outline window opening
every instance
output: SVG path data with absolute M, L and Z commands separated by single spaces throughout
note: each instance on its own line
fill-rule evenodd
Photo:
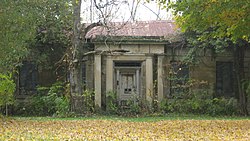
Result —
M 83 83 L 82 81 L 83 85 L 83 88 L 85 91 L 86 87 L 87 80 L 86 77 L 86 63 L 82 63 L 82 79 Z
M 216 62 L 216 92 L 218 96 L 231 97 L 235 96 L 234 93 L 234 83 L 233 66 L 233 62 Z
M 36 88 L 38 83 L 38 73 L 37 66 L 34 64 L 30 62 L 23 62 L 23 64 L 20 68 L 19 79 L 19 84 L 20 94 L 22 95 L 26 95 L 31 94 L 36 92 Z
M 170 62 L 171 65 L 170 70 L 170 95 L 173 96 L 181 96 L 179 95 L 187 93 L 189 89 L 188 88 L 187 83 L 189 79 L 189 66 L 186 64 L 180 62 L 174 61 Z

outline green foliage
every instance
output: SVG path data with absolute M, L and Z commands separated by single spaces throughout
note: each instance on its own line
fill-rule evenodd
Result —
M 216 54 L 227 49 L 227 47 L 231 47 L 228 49 L 234 53 L 234 63 L 239 65 L 235 65 L 234 67 L 236 71 L 243 71 L 237 67 L 244 63 L 244 57 L 241 59 L 238 58 L 240 53 L 244 56 L 244 49 L 249 46 L 250 40 L 250 17 L 248 13 L 250 12 L 250 5 L 248 0 L 244 0 L 240 1 L 236 0 L 227 0 L 223 1 L 215 0 L 210 0 L 206 1 L 200 0 L 191 1 L 187 0 L 185 0 L 174 3 L 168 4 L 169 8 L 174 9 L 174 13 L 177 26 L 180 27 L 186 36 L 186 41 L 188 42 L 188 46 L 191 48 L 190 51 L 185 59 L 192 63 L 198 58 L 199 54 L 198 55 L 199 50 L 211 49 L 210 50 L 214 58 Z M 240 89 L 236 89 L 239 96 L 240 108 L 243 114 L 247 115 L 247 107 L 246 98 L 244 90 L 240 90 L 241 86 L 241 83 L 237 83 L 237 87 Z M 241 82 L 244 78 L 244 72 L 235 72 L 236 76 Z M 166 0 L 163 0 L 162 3 L 166 4 Z
M 8 108 L 7 105 L 10 105 L 14 103 L 14 95 L 13 97 L 16 87 L 16 86 L 13 80 L 12 79 L 12 75 L 10 74 L 4 74 L 0 73 L 0 107 L 2 106 L 6 106 L 6 115 L 8 115 L 8 110 L 7 112 Z
M 250 27 L 249 25 L 250 21 L 249 14 L 250 5 L 248 0 L 240 0 L 242 1 L 234 0 L 228 0 L 224 1 L 214 0 L 208 0 L 206 1 L 202 0 L 188 1 L 184 0 L 175 3 L 171 3 L 167 6 L 175 10 L 174 13 L 176 20 L 177 25 L 185 32 L 188 31 L 192 31 L 200 33 L 199 40 L 205 41 L 209 38 L 230 38 L 231 41 L 236 42 L 240 39 L 245 40 L 249 42 L 250 32 Z
M 30 50 L 30 55 L 32 59 L 36 61 L 40 68 L 52 69 L 59 60 L 60 60 L 71 43 L 71 28 L 73 23 L 72 16 L 72 11 L 71 7 L 67 2 L 68 0 L 59 1 L 57 0 L 54 0 L 50 1 L 45 1 L 41 10 L 43 10 L 46 12 L 39 12 L 39 13 L 41 17 L 38 22 L 37 24 L 37 28 L 36 35 L 34 39 L 34 41 L 30 42 L 29 48 Z
M 8 71 L 13 70 L 13 68 L 17 66 L 19 62 L 20 61 L 18 60 L 27 55 L 28 51 L 26 47 L 26 41 L 33 38 L 34 37 L 35 29 L 36 19 L 33 8 L 34 8 L 34 4 L 25 0 L 13 1 L 3 0 L 5 1 L 1 1 L 0 10 L 1 8 L 0 15 L 0 36 L 1 40 L 0 45 L 0 72 L 4 72 Z
M 85 111 L 88 112 L 94 112 L 95 105 L 93 104 L 95 104 L 94 99 L 95 92 L 94 94 L 94 92 L 87 89 L 83 92 L 84 101 L 85 105 Z
M 129 109 L 128 112 L 129 113 L 132 115 L 136 115 L 140 114 L 141 110 L 141 109 L 138 103 L 135 103 L 137 102 L 133 100 L 129 100 L 128 103 L 129 107 L 127 108 Z
M 65 97 L 57 97 L 55 100 L 55 108 L 56 110 L 55 115 L 61 117 L 67 117 L 72 115 L 69 113 L 69 99 L 68 99 Z
M 141 114 L 143 109 L 142 107 L 144 107 L 139 103 L 139 99 L 137 98 L 132 98 L 129 100 L 125 101 L 123 101 L 127 103 L 123 105 L 119 105 L 117 99 L 117 93 L 112 91 L 108 91 L 110 92 L 107 92 L 106 103 L 106 110 L 107 114 L 116 115 L 129 116 L 133 116 Z
M 204 101 L 206 102 L 206 109 L 208 114 L 213 116 L 218 115 L 238 115 L 239 113 L 238 109 L 238 104 L 237 99 L 234 98 L 226 99 L 222 97 L 223 98 L 213 98 L 212 100 L 208 100 Z
M 237 99 L 233 98 L 228 99 L 222 98 L 224 97 L 213 98 L 213 96 L 205 91 L 199 91 L 201 92 L 196 92 L 192 93 L 187 96 L 186 95 L 188 94 L 183 94 L 185 98 L 174 97 L 170 99 L 165 99 L 161 102 L 160 106 L 161 110 L 165 113 L 182 113 L 191 114 L 189 113 L 196 114 L 205 114 L 213 116 L 224 115 L 237 115 L 239 114 L 238 107 Z
M 47 41 L 47 47 L 49 43 L 50 51 L 53 52 L 53 48 L 55 51 L 55 45 L 57 42 L 57 47 L 61 47 L 58 41 L 63 42 L 68 42 L 65 37 L 67 33 L 68 29 L 72 22 L 71 18 L 72 12 L 72 8 L 70 4 L 70 0 L 45 0 L 41 1 L 31 0 L 23 0 L 13 1 L 5 0 L 1 1 L 0 10 L 0 36 L 1 40 L 0 45 L 0 72 L 4 72 L 13 70 L 17 66 L 19 66 L 22 59 L 28 56 L 28 59 L 30 59 L 28 55 L 31 49 L 27 47 L 32 43 L 33 47 L 34 46 L 42 48 L 41 45 L 45 45 L 40 43 L 36 45 L 37 40 L 41 40 L 39 42 Z M 40 52 L 40 54 L 36 54 L 38 58 L 43 58 L 45 52 Z M 52 49 L 51 41 L 54 44 Z
M 14 96 L 13 95 L 15 91 L 16 87 L 15 89 L 16 86 L 13 80 L 12 79 L 12 75 L 8 74 L 4 74 L 0 73 L 0 106 L 6 105 L 13 104 L 14 100 Z
M 106 94 L 106 111 L 110 114 L 118 114 L 118 111 L 119 107 L 118 109 L 117 97 L 117 93 L 112 91 L 108 91 Z
M 59 82 L 58 82 L 54 84 L 49 88 L 45 87 L 39 87 L 38 90 L 38 94 L 27 98 L 26 101 L 17 101 L 15 107 L 15 113 L 19 115 L 38 116 L 55 116 L 64 117 L 69 115 L 69 100 L 64 94 L 65 90 L 63 84 Z
M 118 108 L 118 115 L 121 115 L 127 117 L 142 115 L 144 115 L 148 114 L 151 109 L 149 111 L 149 107 L 146 107 L 144 108 L 145 105 L 144 105 L 140 102 L 138 98 L 132 98 L 123 102 L 125 102 L 125 104 L 123 105 L 119 105 Z
M 226 47 L 228 47 L 231 43 L 230 39 L 225 37 L 226 38 L 207 38 L 206 40 L 202 40 L 198 39 L 204 34 L 210 34 L 210 32 L 196 33 L 198 32 L 191 31 L 187 31 L 184 33 L 186 44 L 186 45 L 189 49 L 187 54 L 184 56 L 182 61 L 187 63 L 189 64 L 196 65 L 202 62 L 202 58 L 198 56 L 200 56 L 204 55 L 204 50 L 205 50 L 212 53 L 210 54 L 214 56 L 212 57 L 216 57 L 216 55 L 221 53 L 225 51 Z

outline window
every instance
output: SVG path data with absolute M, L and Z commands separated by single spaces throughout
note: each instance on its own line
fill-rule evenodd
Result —
M 86 74 L 87 69 L 86 71 L 87 68 L 86 67 L 86 63 L 82 63 L 82 79 L 83 83 L 82 81 L 83 85 L 83 89 L 86 90 L 87 81 Z
M 20 75 L 19 80 L 19 84 L 20 94 L 24 95 L 31 94 L 36 92 L 36 88 L 38 83 L 38 75 L 37 66 L 34 64 L 30 62 L 26 62 L 28 61 L 22 63 L 24 64 L 20 67 L 19 77 Z
M 216 93 L 218 96 L 231 97 L 235 96 L 234 93 L 234 82 L 233 67 L 233 63 L 231 62 L 216 62 Z
M 180 95 L 184 93 L 188 92 L 187 81 L 188 83 L 189 77 L 189 69 L 188 65 L 185 64 L 180 62 L 174 61 L 173 61 L 169 64 L 171 64 L 170 71 L 170 95 L 173 96 Z

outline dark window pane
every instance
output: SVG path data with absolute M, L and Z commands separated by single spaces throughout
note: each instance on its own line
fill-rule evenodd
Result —
M 20 94 L 28 94 L 33 93 L 37 90 L 36 89 L 38 82 L 38 75 L 37 66 L 34 64 L 30 62 L 23 62 L 23 64 L 20 68 L 20 74 L 19 72 L 20 77 L 18 78 L 20 79 L 19 84 L 21 92 Z
M 82 76 L 83 86 L 85 90 L 86 88 L 87 81 L 86 76 L 86 63 L 82 63 Z
M 218 96 L 233 97 L 234 95 L 234 84 L 233 67 L 233 63 L 231 62 L 216 62 L 216 92 Z

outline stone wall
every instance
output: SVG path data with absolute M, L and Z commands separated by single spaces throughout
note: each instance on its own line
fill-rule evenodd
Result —
M 189 65 L 189 77 L 194 80 L 200 81 L 207 82 L 208 86 L 208 91 L 215 94 L 216 93 L 215 89 L 216 83 L 216 62 L 233 62 L 234 60 L 233 54 L 232 50 L 228 50 L 224 52 L 219 53 L 215 55 L 209 50 L 202 49 L 197 55 L 198 57 L 198 63 L 193 65 Z M 170 96 L 170 88 L 169 73 L 171 65 L 170 62 L 174 60 L 175 61 L 180 61 L 184 59 L 184 58 L 187 54 L 188 50 L 185 48 L 181 48 L 177 49 L 177 48 L 174 49 L 170 47 L 169 48 L 165 48 L 165 53 L 163 61 L 163 68 L 164 70 L 162 75 L 163 77 L 164 93 L 164 97 L 166 98 Z M 244 65 L 245 73 L 246 78 L 249 80 L 250 76 L 250 49 L 246 49 Z M 195 90 L 199 89 L 199 87 L 196 87 Z

